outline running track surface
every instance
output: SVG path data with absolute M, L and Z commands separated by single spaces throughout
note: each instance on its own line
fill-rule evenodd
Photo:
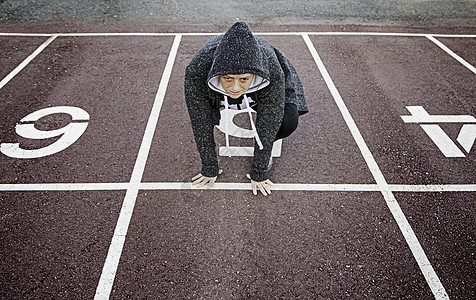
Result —
M 359 32 L 257 33 L 281 50 L 294 63 L 303 83 L 311 113 L 302 117 L 297 132 L 282 142 L 269 177 L 277 184 L 270 197 L 253 196 L 245 177 L 252 159 L 248 155 L 218 158 L 225 171 L 211 190 L 196 190 L 189 183 L 200 167 L 183 97 L 183 72 L 192 55 L 214 34 L 175 33 L 0 34 L 1 46 L 0 95 L 2 142 L 0 191 L 2 270 L 2 298 L 298 298 L 406 298 L 467 299 L 475 297 L 474 260 L 475 221 L 474 198 L 476 190 L 474 142 L 476 135 L 475 107 L 476 35 Z M 230 141 L 237 150 L 252 146 L 252 139 L 235 136 Z M 238 113 L 232 122 L 245 130 L 245 118 Z M 217 146 L 224 145 L 224 134 L 216 129 Z

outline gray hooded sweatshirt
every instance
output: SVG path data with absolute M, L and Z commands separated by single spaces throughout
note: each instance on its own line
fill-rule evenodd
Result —
M 184 85 L 186 102 L 197 148 L 202 162 L 201 174 L 208 177 L 217 176 L 219 170 L 214 138 L 214 126 L 219 124 L 221 103 L 225 103 L 227 110 L 229 105 L 226 93 L 220 85 L 219 76 L 231 74 L 235 75 L 249 73 L 254 74 L 254 80 L 244 97 L 247 108 L 251 104 L 256 113 L 254 158 L 252 164 L 250 174 L 252 180 L 263 181 L 268 178 L 267 168 L 274 141 L 283 119 L 285 103 L 291 103 L 296 105 L 300 115 L 308 112 L 301 82 L 294 68 L 288 59 L 278 50 L 264 40 L 253 35 L 245 22 L 237 22 L 223 35 L 216 36 L 208 41 L 196 54 L 186 68 Z

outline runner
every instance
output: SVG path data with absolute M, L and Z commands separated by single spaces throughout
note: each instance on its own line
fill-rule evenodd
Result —
M 254 36 L 245 22 L 237 22 L 223 35 L 216 36 L 207 42 L 196 54 L 186 69 L 185 80 L 185 97 L 198 150 L 200 154 L 202 165 L 201 172 L 192 178 L 193 186 L 211 188 L 220 173 L 215 146 L 213 127 L 219 124 L 220 108 L 224 107 L 228 125 L 228 109 L 244 109 L 248 111 L 255 140 L 254 157 L 248 177 L 251 181 L 253 192 L 256 196 L 258 188 L 264 196 L 268 195 L 273 184 L 268 178 L 268 173 L 272 163 L 271 153 L 274 141 L 287 137 L 296 130 L 299 116 L 308 112 L 300 79 L 290 61 L 278 50 L 262 39 Z M 225 129 L 226 145 L 229 153 L 229 144 L 228 131 Z M 251 109 L 257 112 L 256 125 L 252 118 Z

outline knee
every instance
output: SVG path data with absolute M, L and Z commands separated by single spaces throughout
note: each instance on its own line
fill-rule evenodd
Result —
M 287 137 L 290 135 L 297 129 L 299 117 L 297 106 L 293 104 L 287 103 L 285 106 L 285 111 L 283 121 L 277 135 L 276 140 Z

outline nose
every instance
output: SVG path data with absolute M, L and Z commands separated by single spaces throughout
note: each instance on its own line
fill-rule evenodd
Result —
M 239 81 L 237 80 L 236 79 L 233 83 L 233 91 L 237 91 L 241 90 L 241 86 L 239 85 Z

